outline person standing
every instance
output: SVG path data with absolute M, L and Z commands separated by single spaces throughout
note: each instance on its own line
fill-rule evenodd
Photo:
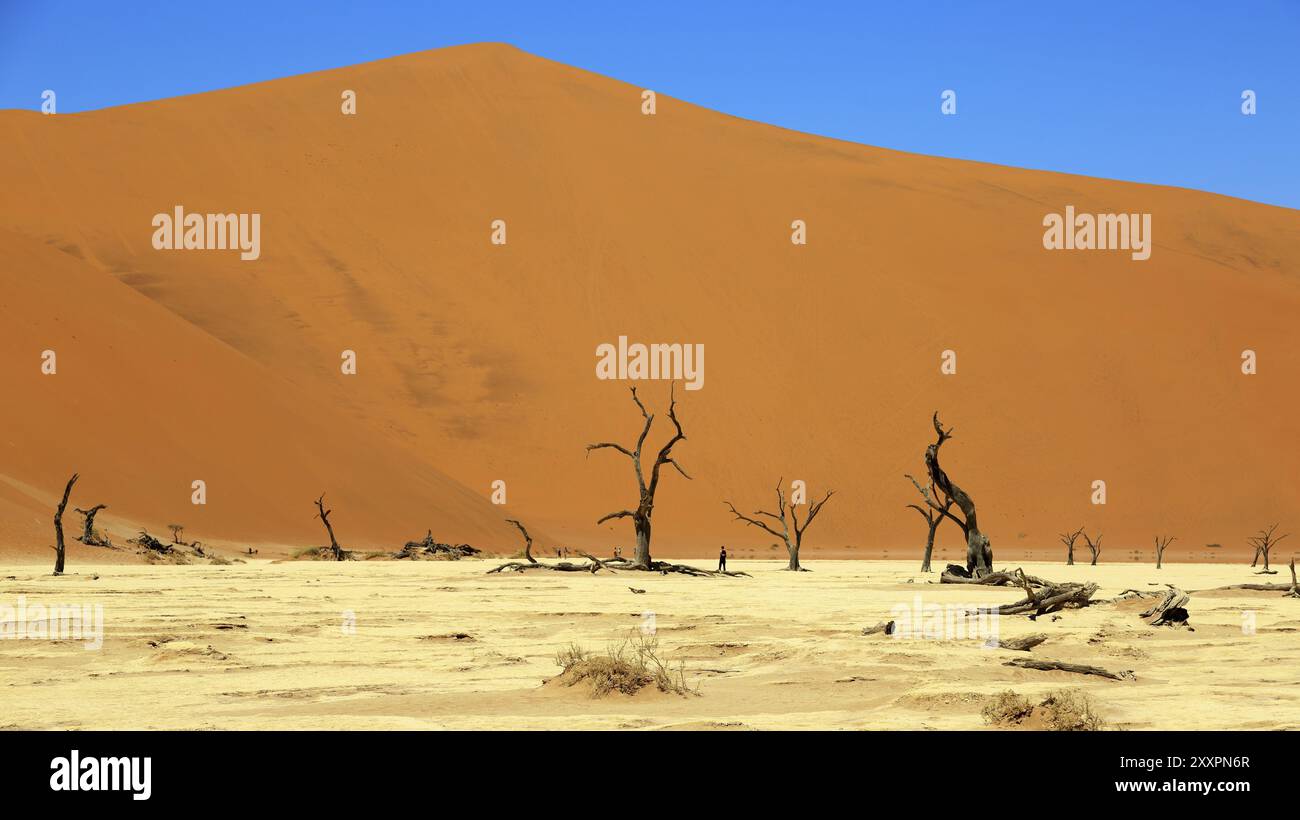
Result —
M 726 572 L 727 554 L 725 545 L 721 545 L 719 556 L 718 571 L 721 572 Z

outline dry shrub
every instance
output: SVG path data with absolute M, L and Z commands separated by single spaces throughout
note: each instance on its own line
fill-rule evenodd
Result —
M 1006 690 L 993 697 L 983 709 L 982 714 L 987 723 L 1000 727 L 1022 726 L 1026 728 L 1039 728 L 1052 731 L 1096 731 L 1104 728 L 1104 722 L 1096 713 L 1088 696 L 1079 690 L 1068 689 L 1050 692 L 1036 706 L 1027 698 L 1011 690 Z
M 986 722 L 997 726 L 1018 725 L 1033 712 L 1033 705 L 1028 699 L 1012 690 L 1006 690 L 993 697 L 983 709 L 981 713 Z
M 584 681 L 590 683 L 593 697 L 601 697 L 612 692 L 631 695 L 652 684 L 661 692 L 680 695 L 698 694 L 697 689 L 686 682 L 683 663 L 671 668 L 659 653 L 657 637 L 634 632 L 631 636 L 598 655 L 573 645 L 557 654 L 556 663 L 563 669 L 557 680 L 570 687 Z

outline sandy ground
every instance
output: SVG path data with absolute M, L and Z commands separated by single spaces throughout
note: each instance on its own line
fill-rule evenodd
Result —
M 1135 672 L 1133 682 L 1006 667 L 1001 662 L 1025 653 L 986 648 L 976 639 L 903 639 L 861 635 L 862 627 L 893 617 L 892 606 L 990 604 L 1017 599 L 1015 591 L 939 585 L 909 562 L 817 561 L 811 573 L 789 574 L 772 561 L 732 561 L 753 578 L 705 579 L 637 573 L 484 575 L 494 562 L 469 560 L 457 562 L 392 563 L 255 562 L 225 566 L 75 566 L 67 577 L 52 577 L 46 565 L 0 565 L 0 605 L 102 604 L 105 627 L 102 649 L 89 651 L 76 640 L 0 640 L 0 726 L 6 728 L 509 729 L 971 729 L 983 726 L 980 710 L 989 694 L 1011 688 L 1029 696 L 1064 687 L 1083 688 L 1111 726 L 1133 729 L 1300 729 L 1300 601 L 1271 592 L 1217 591 L 1192 594 L 1192 631 L 1148 627 L 1128 604 L 1065 611 L 1059 620 L 1007 617 L 997 626 L 1003 639 L 1037 631 L 1051 635 L 1032 655 Z M 593 699 L 583 689 L 542 685 L 557 673 L 555 653 L 573 643 L 598 651 L 639 629 L 650 611 L 663 653 L 681 662 L 700 694 L 687 697 L 650 692 Z M 1095 579 L 1102 597 L 1171 582 L 1188 591 L 1264 579 L 1237 565 L 1099 565 L 1026 564 L 1026 571 L 1055 580 Z

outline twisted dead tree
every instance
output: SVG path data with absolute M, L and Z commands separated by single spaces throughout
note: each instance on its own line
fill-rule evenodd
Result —
M 786 545 L 789 557 L 787 571 L 808 571 L 800 565 L 800 549 L 805 531 L 821 510 L 824 505 L 834 494 L 834 490 L 828 490 L 824 497 L 810 507 L 802 524 L 798 521 L 796 505 L 792 502 L 787 504 L 783 490 L 783 477 L 776 484 L 777 505 L 775 513 L 757 509 L 752 517 L 739 513 L 730 501 L 725 502 L 737 520 L 745 522 L 749 526 L 756 526 L 777 537 L 781 538 Z M 758 519 L 759 515 L 780 523 L 781 530 L 777 531 L 774 526 Z M 793 527 L 793 540 L 790 534 Z
M 1264 560 L 1264 567 L 1260 574 L 1276 574 L 1270 568 L 1269 563 L 1271 549 L 1280 541 L 1289 536 L 1289 533 L 1279 536 L 1274 535 L 1279 524 L 1275 523 L 1266 529 L 1261 529 L 1258 534 L 1248 539 L 1249 543 L 1255 548 L 1255 552 L 1251 567 L 1255 567 L 1262 556 Z
M 1168 625 L 1173 626 L 1186 626 L 1189 618 L 1187 607 L 1191 596 L 1172 585 L 1166 585 L 1169 589 L 1155 605 L 1139 614 L 1140 618 L 1151 619 L 1148 623 L 1152 626 Z
M 324 493 L 315 501 L 319 513 L 315 517 L 321 519 L 327 531 L 330 541 L 330 548 L 335 561 L 343 561 L 345 553 L 338 544 L 329 519 L 332 510 L 326 510 L 323 504 Z
M 675 413 L 675 386 L 670 388 L 670 401 L 668 416 L 675 429 L 674 434 L 658 452 L 651 467 L 648 481 L 643 469 L 642 458 L 643 448 L 655 417 L 648 412 L 638 396 L 636 386 L 631 387 L 631 397 L 644 418 L 643 428 L 633 449 L 614 443 L 604 442 L 586 445 L 587 454 L 595 450 L 612 449 L 628 457 L 632 462 L 638 486 L 639 499 L 635 510 L 626 509 L 607 514 L 598 520 L 597 524 L 620 518 L 632 518 L 636 540 L 634 559 L 629 568 L 640 569 L 657 569 L 651 559 L 650 546 L 655 496 L 658 488 L 661 467 L 671 465 L 685 478 L 691 478 L 672 456 L 672 449 L 677 443 L 686 439 L 682 426 Z
M 82 515 L 84 519 L 83 534 L 76 539 L 87 546 L 97 546 L 108 547 L 112 546 L 111 542 L 94 530 L 94 520 L 99 511 L 107 508 L 106 504 L 97 504 L 89 509 L 73 508 L 76 512 Z
M 525 540 L 524 557 L 531 563 L 538 563 L 536 559 L 531 555 L 532 538 L 524 526 L 519 520 L 509 519 L 505 522 L 512 525 L 519 530 Z
M 1065 533 L 1059 534 L 1060 541 L 1067 547 L 1067 565 L 1074 566 L 1074 550 L 1076 540 L 1083 534 L 1084 528 L 1080 527 L 1078 530 L 1071 533 Z
M 1098 534 L 1095 541 L 1084 531 L 1082 535 L 1091 554 L 1091 566 L 1096 566 L 1101 552 L 1102 534 Z
M 939 450 L 943 443 L 952 437 L 952 428 L 944 430 L 936 410 L 932 419 L 937 436 L 937 441 L 927 447 L 924 458 L 931 485 L 937 498 L 926 497 L 927 505 L 942 517 L 952 520 L 963 531 L 967 541 L 967 556 L 966 575 L 977 578 L 992 571 L 993 556 L 989 540 L 979 529 L 973 499 L 950 479 L 939 464 Z M 959 518 L 950 511 L 951 504 L 956 504 L 964 518 Z
M 1163 555 L 1169 544 L 1177 538 L 1174 537 L 1162 536 L 1155 536 L 1155 552 L 1157 560 L 1157 570 L 1162 568 Z
M 932 502 L 932 488 L 923 487 L 911 474 L 904 474 L 911 481 L 926 503 L 924 508 L 916 504 L 910 504 L 906 506 L 917 511 L 926 521 L 928 530 L 922 565 L 921 572 L 930 572 L 933 548 L 937 529 L 943 518 L 943 513 L 949 510 L 953 502 L 951 498 L 947 498 L 941 510 L 936 510 Z
M 74 473 L 66 484 L 64 492 L 53 519 L 56 533 L 56 544 L 55 548 L 56 558 L 53 575 L 61 575 L 64 571 L 66 550 L 62 525 L 62 517 L 68 503 L 70 494 L 74 485 L 79 478 L 79 474 Z
M 1289 566 L 1292 579 L 1291 586 L 1284 597 L 1300 598 L 1300 584 L 1297 584 L 1297 577 L 1295 559 L 1294 555 L 1291 559 Z

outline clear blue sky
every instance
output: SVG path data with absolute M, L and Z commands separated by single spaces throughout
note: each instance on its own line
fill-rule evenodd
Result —
M 734 115 L 828 136 L 922 153 L 1201 189 L 1300 209 L 1300 0 L 1150 0 L 1091 0 L 1087 2 L 706 2 L 515 2 L 509 0 L 407 3 L 276 0 L 228 0 L 108 3 L 0 0 L 0 108 L 39 108 L 43 89 L 56 90 L 60 112 L 73 112 L 220 88 L 455 44 L 495 40 Z M 957 91 L 958 116 L 940 115 L 940 94 L 945 88 Z M 1242 89 L 1258 93 L 1258 114 L 1250 118 L 1240 113 Z

